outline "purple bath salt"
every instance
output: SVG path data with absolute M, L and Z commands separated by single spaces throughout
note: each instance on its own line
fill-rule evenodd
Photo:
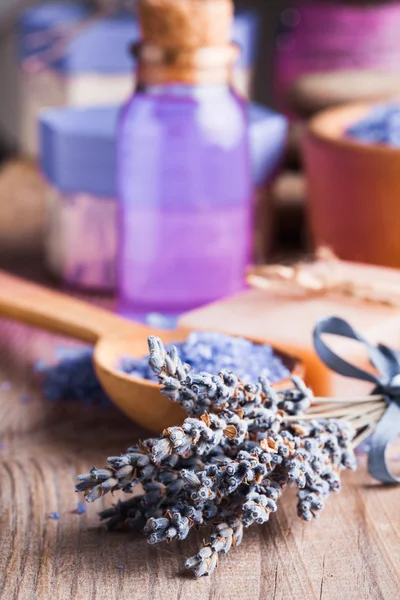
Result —
M 400 147 L 400 103 L 390 103 L 392 104 L 379 105 L 374 108 L 367 116 L 349 127 L 346 131 L 346 136 L 368 144 L 382 144 L 394 147 Z
M 166 345 L 166 350 L 170 349 L 172 345 L 176 346 L 180 359 L 191 366 L 194 372 L 205 372 L 217 375 L 221 370 L 229 370 L 234 372 L 246 383 L 258 381 L 258 377 L 266 377 L 273 383 L 284 379 L 290 375 L 289 371 L 283 364 L 279 357 L 275 354 L 272 347 L 267 344 L 256 344 L 246 339 L 215 332 L 192 332 L 185 342 Z M 148 363 L 148 356 L 140 359 L 126 357 L 121 360 L 120 369 L 133 376 L 153 380 L 157 379 Z
M 266 377 L 273 383 L 289 377 L 290 373 L 269 344 L 256 344 L 246 339 L 213 332 L 192 332 L 185 342 L 174 344 L 182 361 L 190 364 L 197 373 L 203 371 L 216 374 L 225 369 L 234 371 L 245 383 L 258 381 L 259 376 Z M 69 351 L 67 356 L 54 366 L 39 365 L 38 370 L 42 378 L 42 390 L 45 397 L 50 401 L 77 400 L 84 403 L 105 405 L 109 402 L 98 381 L 93 366 L 93 352 L 91 348 Z M 155 381 L 156 378 L 148 363 L 148 355 L 142 358 L 122 357 L 118 367 L 129 375 Z M 165 348 L 171 348 L 172 343 Z
M 86 513 L 86 508 L 84 504 L 82 503 L 78 503 L 76 508 L 74 512 L 79 515 Z
M 42 393 L 48 401 L 61 401 L 65 400 L 78 401 L 84 404 L 109 405 L 109 400 L 99 383 L 93 367 L 93 348 L 80 349 L 69 350 L 67 356 L 63 357 L 56 365 L 48 365 L 44 364 L 40 361 L 35 365 L 35 369 L 41 378 Z

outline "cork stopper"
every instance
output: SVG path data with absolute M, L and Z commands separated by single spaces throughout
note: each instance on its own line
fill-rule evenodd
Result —
M 233 19 L 234 9 L 232 0 L 138 0 L 138 14 L 141 25 L 142 43 L 170 49 L 195 49 L 213 46 L 220 47 L 229 44 L 231 37 L 231 30 Z

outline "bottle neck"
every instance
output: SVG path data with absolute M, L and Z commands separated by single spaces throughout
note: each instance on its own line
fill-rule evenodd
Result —
M 230 44 L 219 47 L 209 47 L 193 49 L 167 49 L 155 46 L 145 45 L 139 45 L 134 49 L 138 59 L 137 75 L 139 87 L 156 88 L 172 84 L 178 85 L 202 87 L 227 86 L 231 80 L 233 66 L 238 56 L 239 51 L 237 45 Z

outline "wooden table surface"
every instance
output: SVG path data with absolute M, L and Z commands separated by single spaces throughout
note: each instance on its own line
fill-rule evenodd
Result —
M 294 494 L 289 491 L 282 500 L 278 511 L 267 525 L 247 530 L 242 545 L 223 558 L 213 577 L 193 580 L 183 569 L 184 557 L 194 554 L 201 541 L 201 533 L 184 543 L 150 548 L 141 537 L 130 533 L 105 531 L 96 517 L 102 503 L 88 506 L 87 513 L 79 515 L 74 512 L 80 497 L 74 492 L 75 474 L 86 471 L 94 465 L 103 466 L 105 457 L 122 451 L 145 434 L 113 408 L 90 408 L 71 403 L 51 403 L 41 398 L 31 364 L 39 355 L 48 359 L 56 339 L 23 326 L 0 321 L 0 382 L 10 382 L 12 389 L 0 391 L 0 528 L 0 599 L 5 600 L 59 599 L 64 600 L 159 600 L 250 599 L 335 599 L 352 600 L 377 599 L 394 600 L 400 598 L 400 488 L 378 486 L 367 475 L 363 457 L 358 472 L 344 475 L 343 491 L 329 500 L 319 519 L 309 525 L 301 523 L 296 515 Z M 108 496 L 102 500 L 104 507 L 117 499 Z M 59 512 L 59 520 L 54 520 L 48 515 Z
M 147 545 L 142 537 L 122 532 L 106 532 L 98 520 L 97 511 L 118 499 L 110 496 L 88 507 L 86 514 L 76 514 L 77 503 L 82 500 L 74 491 L 76 475 L 95 466 L 103 466 L 107 455 L 120 453 L 145 434 L 113 408 L 91 408 L 72 403 L 50 403 L 42 398 L 31 366 L 39 358 L 50 359 L 59 339 L 0 318 L 0 600 L 178 600 L 287 600 L 365 600 L 373 599 L 396 600 L 400 599 L 400 487 L 382 487 L 367 475 L 363 456 L 358 472 L 344 474 L 342 492 L 330 498 L 319 519 L 310 524 L 301 523 L 296 516 L 295 495 L 290 491 L 284 495 L 277 512 L 266 526 L 246 530 L 243 544 L 223 557 L 213 576 L 195 581 L 184 569 L 184 558 L 194 554 L 202 542 L 202 533 L 197 533 L 185 543 L 156 547 Z M 18 259 L 12 266 L 22 274 L 33 277 L 34 273 L 27 261 Z M 8 261 L 3 252 L 0 257 L 1 267 Z M 50 513 L 59 513 L 59 519 L 51 519 Z

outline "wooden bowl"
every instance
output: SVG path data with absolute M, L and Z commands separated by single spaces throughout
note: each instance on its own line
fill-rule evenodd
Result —
M 341 107 L 323 111 L 310 121 L 303 143 L 308 189 L 310 226 L 315 245 L 328 245 L 340 259 L 400 268 L 400 150 L 389 146 L 363 143 L 343 136 L 348 127 L 366 116 L 373 108 L 374 104 L 349 104 Z

